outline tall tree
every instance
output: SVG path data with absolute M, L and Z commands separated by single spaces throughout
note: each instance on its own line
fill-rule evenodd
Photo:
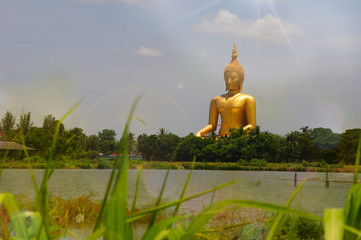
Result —
M 165 128 L 161 127 L 157 133 L 158 137 L 162 137 L 166 135 L 168 133 Z
M 160 160 L 166 161 L 170 161 L 171 160 L 175 150 L 178 145 L 180 139 L 177 135 L 170 133 L 166 133 L 168 134 L 158 136 L 157 140 L 156 141 L 155 157 Z
M 349 129 L 342 133 L 340 142 L 339 147 L 340 151 L 338 157 L 338 161 L 343 161 L 348 164 L 355 164 L 356 152 L 359 140 L 361 133 L 361 129 Z
M 339 144 L 341 136 L 341 134 L 335 133 L 333 133 L 331 129 L 327 128 L 323 128 L 319 127 L 321 128 L 316 128 L 311 131 L 311 135 L 313 142 L 317 148 L 324 151 L 326 150 L 330 150 L 337 146 Z
M 15 123 L 16 119 L 14 115 L 9 111 L 7 111 L 1 121 L 2 130 L 4 135 L 4 139 L 7 141 L 9 141 L 14 137 L 15 133 Z
M 53 134 L 55 130 L 56 124 L 57 123 L 55 117 L 54 117 L 50 114 L 46 116 L 44 116 L 43 124 L 43 128 L 45 132 L 49 134 Z
M 103 141 L 110 140 L 115 142 L 116 138 L 115 139 L 116 135 L 116 134 L 115 130 L 111 129 L 104 129 L 100 132 L 98 132 L 98 136 L 101 142 Z
M 17 126 L 18 131 L 22 133 L 24 135 L 28 134 L 27 133 L 33 125 L 33 123 L 31 121 L 31 114 L 29 111 L 28 113 L 20 115 L 20 120 Z
M 147 134 L 142 134 L 138 136 L 138 149 L 143 155 L 143 159 L 148 160 L 146 161 L 152 160 L 153 157 L 155 153 L 156 147 L 156 143 L 157 137 L 156 135 L 152 135 L 148 136 Z
M 99 147 L 100 141 L 98 137 L 99 136 L 94 135 L 90 135 L 87 139 L 87 143 L 86 146 L 87 151 L 91 151 L 98 152 L 100 148 Z
M 74 152 L 83 151 L 85 151 L 87 142 L 87 137 L 84 133 L 82 128 L 76 127 L 71 129 L 66 132 L 67 138 L 71 147 Z

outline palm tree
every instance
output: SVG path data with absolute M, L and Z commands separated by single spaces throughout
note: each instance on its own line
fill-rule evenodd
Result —
M 165 128 L 161 127 L 157 133 L 158 137 L 162 137 L 166 135 L 167 133 L 168 135 L 168 131 L 165 130 Z

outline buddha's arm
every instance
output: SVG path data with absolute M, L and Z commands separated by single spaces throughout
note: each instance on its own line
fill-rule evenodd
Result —
M 218 118 L 218 112 L 215 100 L 213 98 L 210 104 L 209 115 L 209 121 L 208 125 L 197 132 L 195 136 L 200 137 L 204 135 L 212 132 L 216 130 L 217 126 Z
M 247 125 L 243 127 L 243 130 L 247 132 L 255 128 L 256 126 L 256 104 L 255 99 L 251 96 L 250 95 L 246 102 L 246 111 L 247 121 Z

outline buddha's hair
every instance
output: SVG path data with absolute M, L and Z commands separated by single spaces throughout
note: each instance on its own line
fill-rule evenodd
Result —
M 227 72 L 231 72 L 235 71 L 238 75 L 240 77 L 240 81 L 243 83 L 245 73 L 243 68 L 240 64 L 237 59 L 237 53 L 235 43 L 233 48 L 232 55 L 232 59 L 230 63 L 226 66 L 224 72 L 224 76 L 226 73 Z

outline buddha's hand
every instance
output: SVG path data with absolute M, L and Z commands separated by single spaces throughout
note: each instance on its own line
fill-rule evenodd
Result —
M 194 135 L 197 137 L 201 137 L 201 132 L 199 131 Z

